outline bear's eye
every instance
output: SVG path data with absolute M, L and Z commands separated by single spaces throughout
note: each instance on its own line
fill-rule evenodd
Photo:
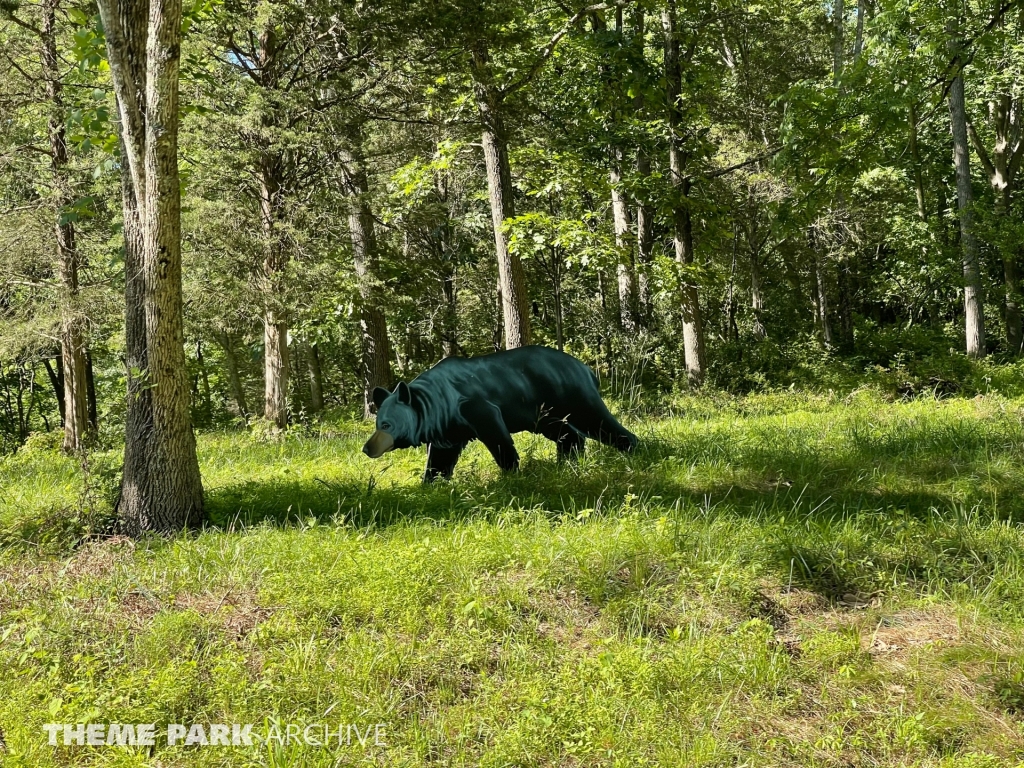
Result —
M 390 429 L 391 425 L 385 422 L 381 425 L 381 429 L 386 431 L 386 430 Z

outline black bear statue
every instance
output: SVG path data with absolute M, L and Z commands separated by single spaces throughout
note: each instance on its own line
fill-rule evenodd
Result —
M 541 434 L 555 442 L 559 459 L 572 458 L 581 452 L 587 437 L 629 453 L 637 447 L 638 438 L 619 423 L 602 400 L 595 372 L 571 355 L 546 347 L 529 346 L 473 358 L 446 358 L 409 383 L 400 382 L 392 393 L 378 386 L 372 396 L 377 407 L 376 430 L 363 447 L 363 453 L 375 459 L 394 449 L 428 445 L 428 459 L 423 481 L 429 483 L 439 477 L 450 478 L 463 449 L 472 439 L 480 439 L 503 471 L 518 470 L 519 458 L 511 435 L 522 430 Z

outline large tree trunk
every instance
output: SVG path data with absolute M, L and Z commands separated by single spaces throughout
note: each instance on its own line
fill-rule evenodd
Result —
M 949 89 L 949 106 L 953 144 L 953 159 L 956 173 L 964 286 L 966 352 L 969 357 L 978 358 L 986 355 L 985 329 L 978 249 L 975 237 L 972 208 L 973 204 L 963 75 L 961 69 L 954 78 Z M 949 37 L 949 49 L 952 55 L 958 56 L 961 50 L 962 42 L 958 20 L 952 19 L 946 24 Z
M 42 61 L 49 107 L 48 131 L 53 182 L 57 193 L 58 216 L 55 228 L 57 251 L 57 271 L 61 286 L 60 305 L 60 345 L 64 373 L 62 419 L 64 427 L 63 450 L 71 454 L 83 448 L 92 430 L 88 409 L 85 331 L 87 322 L 77 306 L 79 290 L 79 255 L 76 248 L 74 223 L 60 220 L 62 210 L 71 200 L 67 168 L 68 158 L 65 131 L 65 114 L 56 43 L 56 11 L 59 0 L 45 0 L 42 4 Z
M 244 390 L 240 375 L 237 357 L 232 339 L 226 331 L 215 331 L 215 336 L 225 355 L 225 361 L 228 372 L 229 388 L 237 410 L 237 415 L 243 418 L 247 417 L 249 412 L 246 403 Z
M 676 260 L 683 269 L 681 292 L 681 302 L 685 363 L 689 382 L 694 386 L 702 385 L 706 372 L 704 325 L 697 287 L 686 271 L 694 261 L 694 252 L 689 195 L 690 181 L 684 176 L 685 160 L 681 132 L 681 116 L 679 107 L 682 85 L 681 61 L 676 28 L 676 0 L 669 0 L 667 8 L 662 12 L 668 117 L 670 136 L 669 153 L 671 182 L 677 197 L 673 210 L 674 243 Z
M 506 221 L 514 217 L 513 193 L 508 153 L 508 140 L 504 123 L 501 93 L 491 80 L 488 49 L 483 41 L 479 41 L 473 51 L 472 66 L 479 117 L 482 125 L 482 140 L 496 250 L 502 307 L 502 315 L 506 350 L 530 344 L 531 336 L 529 305 L 524 272 L 519 257 L 510 251 L 503 228 Z
M 361 136 L 356 132 L 351 138 L 352 146 L 342 151 L 345 168 L 345 188 L 350 201 L 349 224 L 355 268 L 360 294 L 360 319 L 362 342 L 362 358 L 364 417 L 371 418 L 374 407 L 372 393 L 375 387 L 390 388 L 392 381 L 391 352 L 383 303 L 373 216 L 370 205 L 368 181 L 361 154 Z
M 124 196 L 127 297 L 126 330 L 129 365 L 143 364 L 130 372 L 124 473 L 117 512 L 121 529 L 133 536 L 149 531 L 169 533 L 200 524 L 203 518 L 203 492 L 189 410 L 189 387 L 184 350 L 181 281 L 180 224 L 180 186 L 177 167 L 178 71 L 181 40 L 181 0 L 155 0 L 152 6 L 139 0 L 101 0 L 100 5 L 119 113 L 126 167 Z

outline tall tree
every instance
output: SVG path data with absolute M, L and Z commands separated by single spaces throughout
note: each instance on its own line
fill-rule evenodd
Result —
M 694 386 L 702 385 L 706 372 L 706 359 L 703 317 L 697 287 L 688 269 L 694 264 L 694 249 L 690 193 L 691 182 L 686 173 L 686 156 L 683 134 L 685 130 L 680 102 L 682 95 L 682 60 L 677 29 L 677 9 L 675 0 L 668 0 L 662 14 L 667 110 L 668 114 L 670 179 L 675 195 L 672 212 L 673 238 L 676 261 L 681 267 L 681 306 L 685 364 L 689 381 Z
M 953 143 L 953 160 L 955 168 L 960 232 L 960 243 L 964 284 L 964 297 L 966 352 L 969 357 L 980 358 L 986 354 L 984 300 L 981 282 L 980 257 L 975 231 L 967 123 L 963 70 L 963 42 L 959 16 L 954 16 L 947 21 L 948 49 L 955 64 L 956 70 L 949 87 L 948 102 Z
M 124 472 L 117 510 L 120 527 L 132 536 L 148 531 L 171 532 L 199 524 L 203 518 L 203 494 L 189 405 L 189 387 L 184 350 L 181 275 L 180 190 L 177 153 L 179 60 L 181 45 L 182 6 L 180 0 L 100 0 L 99 7 L 104 26 L 109 64 L 120 118 L 123 171 L 124 231 L 126 259 L 126 339 L 130 369 Z
M 505 115 L 505 91 L 495 82 L 487 41 L 481 37 L 474 41 L 471 53 L 471 69 L 479 118 L 482 129 L 482 141 L 497 260 L 505 344 L 507 350 L 530 344 L 531 338 L 529 304 L 524 273 L 519 257 L 509 249 L 505 222 L 515 217 L 513 191 L 509 158 L 509 143 Z
M 348 146 L 341 149 L 346 194 L 349 199 L 349 225 L 356 277 L 359 287 L 362 372 L 364 416 L 369 419 L 374 410 L 373 391 L 378 386 L 390 389 L 392 383 L 391 350 L 386 320 L 382 307 L 383 303 L 378 264 L 379 256 L 372 209 L 370 204 L 369 185 L 362 153 L 361 131 L 350 131 Z
M 78 307 L 80 258 L 76 245 L 75 224 L 66 216 L 65 209 L 72 201 L 68 171 L 68 153 L 65 126 L 67 120 L 58 58 L 56 16 L 60 0 L 44 0 L 42 4 L 42 22 L 41 33 L 43 70 L 49 106 L 48 131 L 52 175 L 57 197 L 58 211 L 55 229 L 57 252 L 57 272 L 61 288 L 60 340 L 63 376 L 62 383 L 64 433 L 63 448 L 66 452 L 74 452 L 84 447 L 93 427 L 89 417 L 87 376 L 86 319 Z

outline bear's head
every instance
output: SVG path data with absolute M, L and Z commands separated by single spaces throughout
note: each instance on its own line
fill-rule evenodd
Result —
M 420 443 L 417 438 L 419 431 L 419 417 L 412 405 L 412 392 L 406 383 L 400 382 L 392 393 L 381 387 L 374 388 L 373 399 L 377 407 L 376 424 L 376 431 L 364 445 L 363 452 L 371 458 L 378 458 L 392 449 L 411 447 Z

